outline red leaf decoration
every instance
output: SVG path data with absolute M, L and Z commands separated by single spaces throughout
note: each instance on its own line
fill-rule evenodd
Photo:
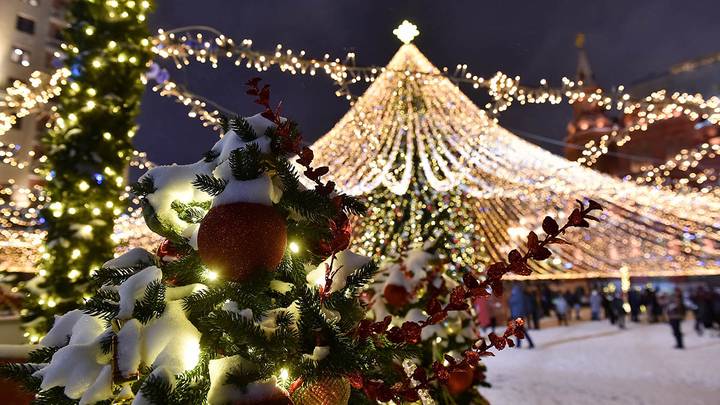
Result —
M 533 259 L 538 260 L 544 260 L 548 258 L 552 255 L 552 252 L 548 249 L 544 247 L 541 247 L 534 251 L 532 257 L 533 255 Z
M 543 221 L 542 226 L 543 229 L 545 233 L 550 234 L 554 234 L 558 232 L 559 230 L 559 226 L 557 222 L 552 218 L 548 216 L 546 216 Z
M 539 240 L 537 234 L 533 231 L 532 231 L 528 234 L 527 241 L 527 248 L 531 251 L 535 250 L 539 245 Z

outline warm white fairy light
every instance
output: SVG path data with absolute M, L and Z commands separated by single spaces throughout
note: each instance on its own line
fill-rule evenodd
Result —
M 6 133 L 14 124 L 16 120 L 37 111 L 42 108 L 53 98 L 59 95 L 63 86 L 67 83 L 67 79 L 70 75 L 70 70 L 62 68 L 50 74 L 37 71 L 33 72 L 26 83 L 16 80 L 11 87 L 6 88 L 4 97 L 0 101 L 0 135 Z
M 44 253 L 42 244 L 46 233 L 37 226 L 37 219 L 34 214 L 25 221 L 31 228 L 19 226 L 0 217 L 0 249 L 2 253 L 0 257 L 0 271 L 21 272 L 37 272 L 36 264 Z M 116 255 L 127 250 L 129 246 L 136 247 L 143 247 L 152 251 L 161 242 L 161 238 L 148 229 L 142 216 L 141 210 L 132 208 L 126 213 L 118 212 L 119 217 L 116 221 L 113 234 L 111 238 L 118 245 Z M 73 215 L 73 207 L 68 208 L 65 212 L 62 205 L 54 203 L 49 206 L 57 212 L 64 212 L 68 215 Z M 78 234 L 92 236 L 92 225 L 84 225 L 78 230 Z M 78 276 L 71 269 L 67 276 L 72 279 Z M 71 252 L 71 256 L 75 256 L 76 252 Z
M 714 193 L 719 195 L 720 189 L 711 186 L 718 183 L 718 173 L 711 169 L 700 171 L 695 170 L 703 160 L 717 159 L 720 154 L 720 144 L 703 143 L 696 148 L 690 149 L 684 149 L 662 164 L 655 166 L 644 166 L 640 168 L 640 174 L 634 177 L 626 176 L 627 180 L 633 179 L 637 184 L 650 184 L 668 189 L 686 191 L 690 190 L 691 182 L 701 193 Z M 681 173 L 688 172 L 686 176 L 681 176 L 673 183 L 669 177 L 673 171 Z

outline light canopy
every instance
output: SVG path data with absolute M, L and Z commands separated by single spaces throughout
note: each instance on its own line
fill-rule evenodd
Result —
M 335 180 L 343 191 L 355 195 L 366 194 L 370 200 L 371 212 L 360 224 L 356 242 L 366 253 L 390 254 L 422 241 L 439 228 L 443 229 L 453 246 L 452 259 L 455 264 L 475 267 L 503 256 L 541 223 L 543 212 L 560 218 L 576 198 L 593 198 L 606 207 L 601 224 L 582 238 L 568 238 L 575 246 L 555 248 L 558 257 L 535 265 L 533 277 L 539 279 L 601 277 L 619 277 L 623 268 L 633 276 L 720 274 L 720 199 L 697 193 L 675 193 L 621 181 L 555 155 L 518 137 L 497 124 L 470 100 L 413 45 L 406 43 L 344 117 L 323 137 L 312 146 L 319 163 L 330 166 Z

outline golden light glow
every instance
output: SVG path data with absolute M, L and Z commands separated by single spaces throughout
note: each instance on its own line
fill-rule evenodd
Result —
M 215 281 L 219 278 L 219 274 L 217 272 L 210 270 L 206 270 L 204 273 L 204 277 L 209 281 Z
M 405 19 L 397 28 L 393 30 L 393 34 L 405 44 L 408 44 L 413 41 L 414 38 L 420 34 L 420 33 L 416 25 L 412 23 Z
M 291 252 L 293 253 L 297 253 L 300 251 L 300 247 L 299 246 L 296 242 L 292 241 L 293 242 L 290 242 L 288 246 Z
M 628 267 L 626 266 L 622 266 L 619 271 L 620 272 L 621 284 L 621 290 L 624 292 L 628 292 L 630 289 L 631 284 L 630 277 L 630 271 Z

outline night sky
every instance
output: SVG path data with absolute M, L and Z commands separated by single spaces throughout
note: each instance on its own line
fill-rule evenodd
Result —
M 308 56 L 319 57 L 326 53 L 342 59 L 348 51 L 355 51 L 358 65 L 386 65 L 401 43 L 390 33 L 405 18 L 418 25 L 421 35 L 413 42 L 438 67 L 467 63 L 471 72 L 488 78 L 499 70 L 511 75 L 521 75 L 521 83 L 534 84 L 546 77 L 551 85 L 558 85 L 562 76 L 574 76 L 577 57 L 574 41 L 575 33 L 584 32 L 587 38 L 586 45 L 597 81 L 605 87 L 632 83 L 651 74 L 667 69 L 672 64 L 718 51 L 720 4 L 717 0 L 689 1 L 642 0 L 582 1 L 461 1 L 393 0 L 375 1 L 305 0 L 301 1 L 157 0 L 157 10 L 151 18 L 152 31 L 190 25 L 210 25 L 238 41 L 253 38 L 255 50 L 273 50 L 277 42 L 295 50 L 305 49 Z M 291 76 L 277 71 L 260 74 L 234 65 L 228 60 L 217 69 L 199 63 L 178 72 L 168 64 L 172 79 L 246 117 L 258 111 L 244 94 L 244 81 L 258 75 L 271 85 L 275 101 L 282 99 L 284 114 L 299 122 L 307 140 L 314 140 L 326 132 L 349 108 L 347 101 L 335 96 L 333 83 L 324 76 Z M 188 163 L 194 161 L 216 141 L 215 133 L 187 115 L 187 108 L 149 91 L 143 101 L 136 147 L 148 153 L 150 159 L 158 163 Z M 569 106 L 514 106 L 500 118 L 501 124 L 512 130 L 528 132 L 562 141 L 570 114 Z M 551 143 L 529 139 L 558 154 L 562 147 Z M 482 99 L 480 92 L 463 86 L 465 93 L 478 102 Z M 359 95 L 363 89 L 359 87 L 353 91 Z

